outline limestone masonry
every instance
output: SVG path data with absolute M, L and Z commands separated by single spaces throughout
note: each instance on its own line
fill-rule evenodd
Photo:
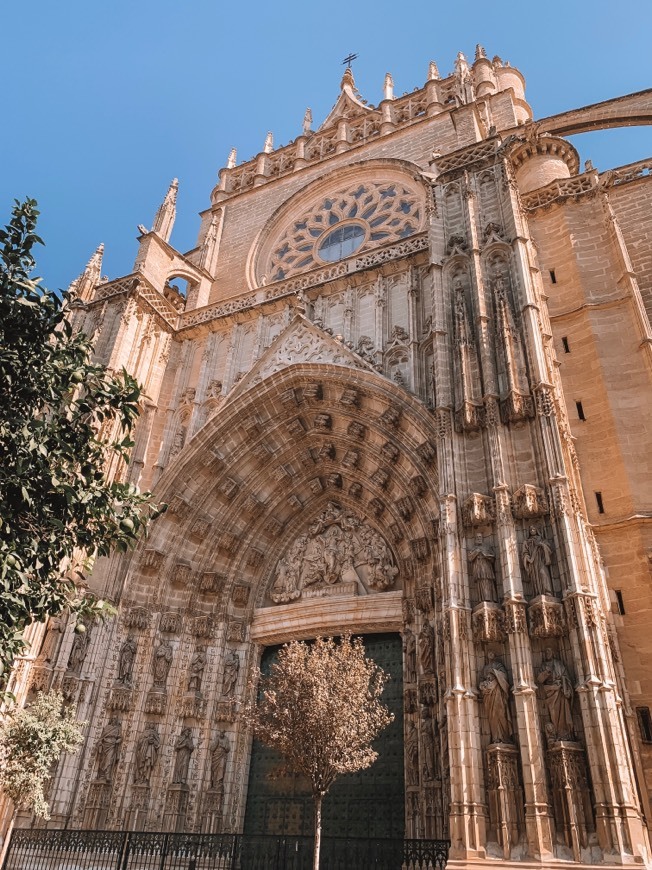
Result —
M 314 131 L 309 109 L 297 140 L 275 149 L 270 133 L 256 159 L 239 164 L 233 151 L 203 214 L 196 247 L 182 254 L 170 244 L 178 182 L 173 182 L 148 232 L 143 226 L 133 272 L 112 281 L 101 276 L 101 248 L 76 282 L 75 326 L 95 337 L 97 358 L 115 370 L 125 366 L 145 387 L 131 465 L 112 469 L 170 505 L 137 550 L 96 564 L 93 591 L 118 603 L 119 617 L 76 636 L 62 619 L 32 628 L 32 654 L 18 663 L 11 685 L 22 702 L 37 690 L 59 685 L 89 723 L 84 751 L 61 762 L 50 793 L 55 827 L 277 833 L 298 821 L 253 821 L 252 738 L 237 717 L 265 648 L 293 639 L 335 634 L 394 635 L 403 658 L 391 676 L 402 685 L 404 788 L 392 812 L 407 837 L 451 839 L 450 866 L 557 860 L 611 864 L 652 862 L 648 828 L 652 787 L 652 329 L 652 160 L 602 172 L 584 165 L 564 134 L 652 122 L 652 89 L 534 121 L 520 71 L 478 49 L 472 64 L 459 54 L 452 74 L 442 79 L 432 62 L 424 86 L 397 98 L 389 74 L 377 108 L 362 100 L 347 69 L 330 116 Z

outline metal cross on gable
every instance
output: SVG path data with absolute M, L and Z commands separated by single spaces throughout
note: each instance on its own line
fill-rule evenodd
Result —
M 358 58 L 358 55 L 354 53 L 350 53 L 348 56 L 343 59 L 342 64 L 346 64 L 349 69 L 351 68 L 351 64 L 354 60 Z

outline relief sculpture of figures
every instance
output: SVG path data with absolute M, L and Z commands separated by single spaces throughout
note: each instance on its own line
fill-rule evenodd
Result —
M 151 774 L 158 758 L 161 742 L 157 727 L 155 723 L 149 723 L 146 727 L 144 732 L 137 742 L 135 752 L 135 761 L 134 782 L 138 785 L 149 785 Z
M 233 697 L 237 683 L 240 664 L 240 660 L 238 654 L 235 650 L 231 650 L 225 659 L 224 668 L 224 673 L 222 691 L 223 696 L 229 698 Z
M 483 536 L 479 533 L 475 538 L 475 547 L 469 554 L 471 576 L 475 584 L 478 596 L 480 601 L 498 602 L 494 565 L 495 556 L 491 549 L 483 544 Z
M 308 528 L 307 534 L 300 535 L 277 565 L 275 577 L 270 594 L 274 603 L 287 603 L 300 597 L 304 590 L 310 589 L 314 595 L 318 590 L 343 584 L 354 584 L 357 590 L 381 592 L 393 586 L 398 573 L 392 552 L 380 534 L 354 514 L 345 510 L 336 502 L 329 502 L 327 507 Z
M 173 656 L 173 650 L 169 641 L 165 641 L 159 645 L 154 654 L 152 665 L 154 680 L 154 686 L 157 688 L 165 688 Z
M 204 647 L 198 647 L 191 660 L 189 669 L 190 673 L 188 683 L 188 691 L 200 692 L 203 674 L 206 664 L 206 653 Z
M 221 730 L 215 737 L 210 748 L 210 788 L 219 790 L 223 790 L 227 761 L 230 750 L 230 745 L 225 731 Z
M 430 674 L 434 673 L 434 629 L 430 623 L 426 620 L 419 635 L 419 658 L 423 674 Z
M 111 782 L 115 766 L 118 760 L 120 745 L 122 741 L 122 736 L 121 723 L 116 717 L 112 717 L 103 730 L 98 743 L 97 753 L 98 761 L 97 780 L 103 782 Z
M 195 748 L 191 727 L 184 727 L 175 745 L 176 756 L 172 780 L 173 784 L 187 784 L 188 774 L 191 756 Z
M 130 634 L 123 644 L 120 651 L 118 663 L 118 672 L 117 681 L 126 686 L 132 686 L 133 670 L 137 648 L 137 644 L 135 638 Z
M 522 550 L 523 564 L 535 596 L 544 594 L 554 595 L 550 570 L 552 559 L 552 549 L 543 539 L 537 528 L 533 526 L 529 530 L 529 538 L 523 543 Z
M 562 662 L 554 657 L 554 651 L 550 648 L 546 648 L 542 665 L 536 676 L 537 682 L 540 686 L 550 719 L 552 728 L 547 730 L 555 740 L 574 739 L 574 730 L 572 716 L 573 689 L 571 679 L 567 669 Z
M 423 756 L 422 770 L 424 781 L 429 782 L 434 781 L 436 774 L 435 747 L 434 741 L 433 724 L 432 720 L 428 714 L 428 709 L 424 708 L 422 715 L 420 724 L 422 752 Z
M 479 686 L 489 726 L 491 743 L 503 743 L 512 742 L 513 728 L 509 704 L 509 693 L 511 688 L 508 677 L 507 671 L 504 664 L 495 658 L 494 652 L 489 651 L 488 660 L 482 671 L 482 678 Z

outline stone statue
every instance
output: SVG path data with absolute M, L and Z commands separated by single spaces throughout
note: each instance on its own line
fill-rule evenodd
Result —
M 206 664 L 206 653 L 204 647 L 198 647 L 191 660 L 189 670 L 190 672 L 188 684 L 188 691 L 200 692 L 203 674 Z
M 115 766 L 117 762 L 122 738 L 121 724 L 117 717 L 112 717 L 104 728 L 100 737 L 97 748 L 98 763 L 97 780 L 103 782 L 111 782 Z
M 479 533 L 475 538 L 475 547 L 469 554 L 469 558 L 471 577 L 475 584 L 480 601 L 497 602 L 498 600 L 494 567 L 495 555 L 489 547 L 483 545 L 483 536 Z
M 479 687 L 482 697 L 490 731 L 490 739 L 492 743 L 501 743 L 512 742 L 513 728 L 509 704 L 509 693 L 511 688 L 508 678 L 507 670 L 502 662 L 495 658 L 495 654 L 489 651 L 487 664 L 483 667 L 482 678 Z
M 405 755 L 407 763 L 406 767 L 407 783 L 410 785 L 419 785 L 419 740 L 417 728 L 412 720 L 408 720 L 406 729 L 405 742 Z
M 230 698 L 234 696 L 235 690 L 237 683 L 240 664 L 240 660 L 238 654 L 235 650 L 231 650 L 225 659 L 222 692 L 223 697 Z
M 60 638 L 63 631 L 62 619 L 55 617 L 50 617 L 47 624 L 47 629 L 45 637 L 39 653 L 39 658 L 49 663 L 54 661 Z M 71 665 L 69 660 L 68 669 L 72 670 Z M 70 658 L 72 659 L 72 650 Z M 86 635 L 89 635 L 87 630 Z M 86 647 L 88 646 L 88 639 Z
M 188 774 L 191 756 L 195 748 L 191 727 L 184 727 L 175 745 L 176 756 L 172 780 L 173 784 L 187 784 Z
M 406 671 L 406 681 L 409 683 L 415 683 L 417 679 L 416 643 L 414 635 L 408 628 L 405 633 L 404 642 L 405 665 Z
M 552 559 L 552 549 L 543 539 L 537 528 L 533 526 L 529 530 L 529 536 L 522 546 L 522 557 L 524 566 L 535 596 L 545 594 L 554 595 L 550 570 Z
M 225 731 L 221 730 L 216 736 L 210 746 L 210 788 L 219 790 L 223 790 L 227 761 L 230 750 L 230 745 Z
M 129 635 L 123 644 L 120 651 L 118 663 L 118 672 L 117 681 L 126 686 L 132 686 L 133 670 L 137 649 L 137 643 L 133 635 Z
M 544 659 L 536 677 L 552 723 L 552 729 L 551 736 L 558 740 L 574 739 L 574 730 L 572 716 L 573 688 L 570 676 L 566 667 L 561 661 L 555 658 L 553 650 L 548 647 L 544 652 Z
M 159 688 L 165 688 L 173 656 L 173 650 L 169 641 L 165 641 L 159 645 L 154 654 L 152 665 L 154 680 L 154 687 Z
M 135 755 L 135 760 L 134 783 L 138 785 L 149 785 L 151 774 L 158 758 L 161 742 L 157 727 L 155 723 L 149 723 L 136 744 Z
M 436 774 L 435 747 L 432 718 L 422 714 L 420 726 L 421 734 L 422 758 L 422 771 L 424 781 L 429 782 L 434 781 Z
M 90 641 L 90 633 L 87 627 L 85 632 L 75 633 L 68 663 L 68 671 L 75 674 L 79 674 L 87 652 Z
M 434 629 L 430 623 L 426 620 L 419 635 L 419 657 L 422 670 L 424 674 L 430 674 L 434 673 Z

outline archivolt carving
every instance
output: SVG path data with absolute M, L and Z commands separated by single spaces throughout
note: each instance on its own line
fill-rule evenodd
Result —
M 283 558 L 278 563 L 270 596 L 275 603 L 286 603 L 298 598 L 332 594 L 353 594 L 384 591 L 393 585 L 398 573 L 391 551 L 381 536 L 353 512 L 346 511 L 337 503 L 329 502 L 327 507 L 308 528 L 307 532 L 299 536 Z

